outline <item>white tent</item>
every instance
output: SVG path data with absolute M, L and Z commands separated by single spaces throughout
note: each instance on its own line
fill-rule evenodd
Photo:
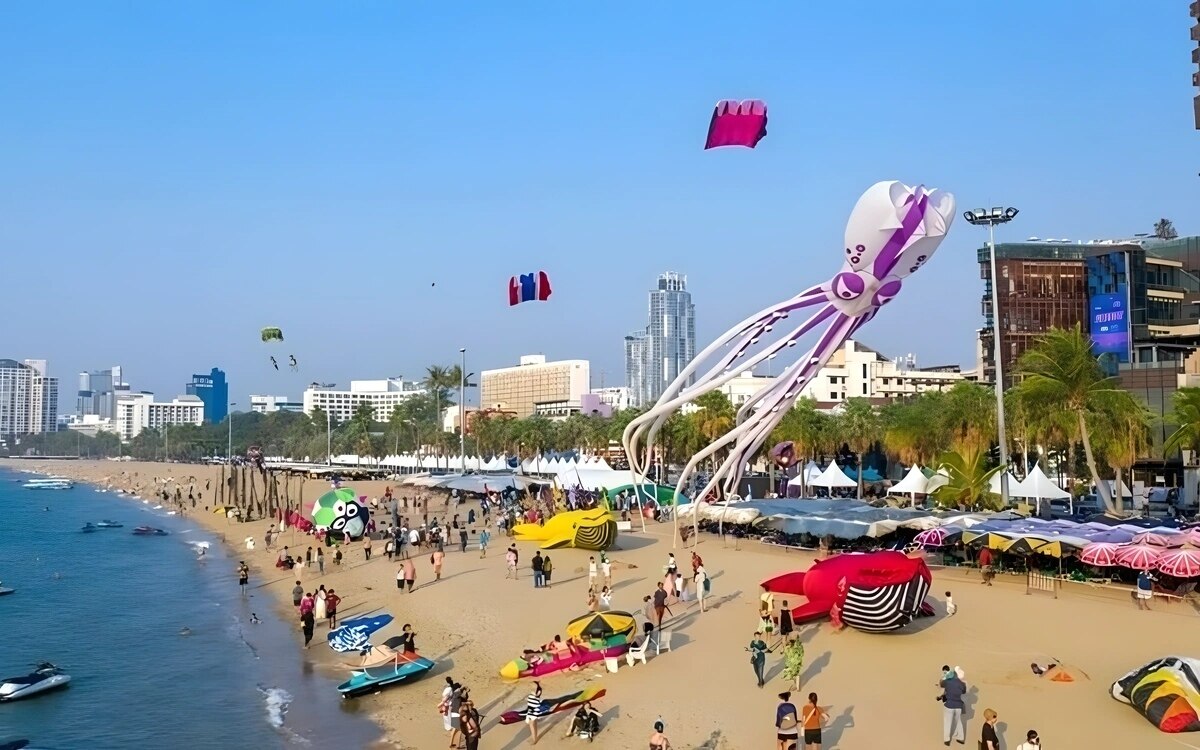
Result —
M 810 461 L 797 476 L 788 481 L 788 485 L 798 487 L 802 485 L 806 487 L 812 486 L 814 481 L 822 474 L 821 470 L 815 462 Z
M 824 471 L 816 478 L 809 483 L 813 486 L 829 488 L 844 487 L 848 488 L 857 486 L 856 482 L 852 480 L 837 466 L 836 461 L 831 461 Z
M 925 476 L 920 467 L 914 464 L 902 480 L 888 489 L 887 494 L 902 494 L 906 495 L 925 494 L 928 492 L 928 487 L 929 481 Z
M 1011 472 L 1007 472 L 1008 480 L 1009 496 L 1025 496 L 1020 494 L 1021 484 Z M 989 482 L 989 491 L 997 495 L 1001 494 L 1001 472 L 996 472 L 991 478 Z
M 1039 465 L 1035 465 L 1033 469 L 1029 472 L 1024 481 L 1014 488 L 1010 485 L 1010 495 L 1016 497 L 1033 498 L 1035 502 L 1035 512 L 1040 512 L 1041 503 L 1042 499 L 1059 500 L 1071 500 L 1072 494 L 1059 487 L 1043 473 Z M 1073 513 L 1073 502 L 1070 509 Z

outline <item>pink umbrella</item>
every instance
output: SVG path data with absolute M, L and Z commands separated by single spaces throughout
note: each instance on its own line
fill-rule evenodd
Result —
M 914 539 L 915 543 L 923 546 L 934 547 L 938 547 L 945 546 L 954 542 L 962 535 L 964 529 L 955 527 L 938 527 L 920 532 Z
M 1117 564 L 1118 554 L 1124 546 L 1115 543 L 1095 542 L 1085 546 L 1079 554 L 1080 562 L 1098 567 L 1109 567 Z
M 1193 527 L 1185 532 L 1184 536 L 1187 543 L 1195 546 L 1200 547 L 1200 527 Z
M 1147 544 L 1159 547 L 1178 547 L 1183 545 L 1186 541 L 1186 537 L 1183 533 L 1177 532 L 1168 532 L 1160 530 L 1152 530 L 1133 535 L 1133 542 L 1136 544 Z
M 1163 553 L 1163 549 L 1145 544 L 1123 545 L 1117 554 L 1116 560 L 1119 565 L 1137 570 L 1149 570 L 1154 568 L 1158 559 Z
M 1156 569 L 1163 573 L 1178 578 L 1191 578 L 1200 577 L 1200 550 L 1189 548 L 1183 548 L 1167 551 L 1162 553 L 1157 562 Z

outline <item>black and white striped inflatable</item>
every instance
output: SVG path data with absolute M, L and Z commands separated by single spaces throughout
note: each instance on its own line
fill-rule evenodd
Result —
M 923 575 L 915 575 L 911 580 L 897 584 L 872 587 L 850 585 L 846 587 L 845 595 L 839 603 L 841 621 L 846 625 L 865 632 L 884 632 L 901 628 L 921 614 L 924 602 L 930 588 L 930 583 Z

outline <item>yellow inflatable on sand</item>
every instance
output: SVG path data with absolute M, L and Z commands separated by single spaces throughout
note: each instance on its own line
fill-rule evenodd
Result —
M 558 514 L 547 520 L 544 525 L 534 524 L 518 524 L 513 529 L 515 538 L 519 541 L 531 541 L 542 542 L 542 549 L 550 549 L 569 547 L 599 551 L 608 549 L 615 543 L 618 533 L 616 520 L 608 510 L 598 508 L 593 510 L 571 511 Z

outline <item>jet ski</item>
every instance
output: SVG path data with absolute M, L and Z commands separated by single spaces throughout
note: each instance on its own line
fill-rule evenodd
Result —
M 5 678 L 0 684 L 0 702 L 5 702 L 21 699 L 52 690 L 66 687 L 71 678 L 49 662 L 39 664 L 34 672 L 23 676 Z
M 165 536 L 169 534 L 167 531 L 149 526 L 138 526 L 133 529 L 132 533 L 136 535 L 150 535 Z
M 89 522 L 82 527 L 81 531 L 84 533 L 91 533 L 97 531 L 99 527 Z
M 94 525 L 98 528 L 123 528 L 123 524 L 115 521 L 109 520 L 102 520 Z
M 375 692 L 390 685 L 414 679 L 425 674 L 435 666 L 434 662 L 424 657 L 399 655 L 397 658 L 385 665 L 364 668 L 352 671 L 350 679 L 337 686 L 344 698 L 350 698 Z

